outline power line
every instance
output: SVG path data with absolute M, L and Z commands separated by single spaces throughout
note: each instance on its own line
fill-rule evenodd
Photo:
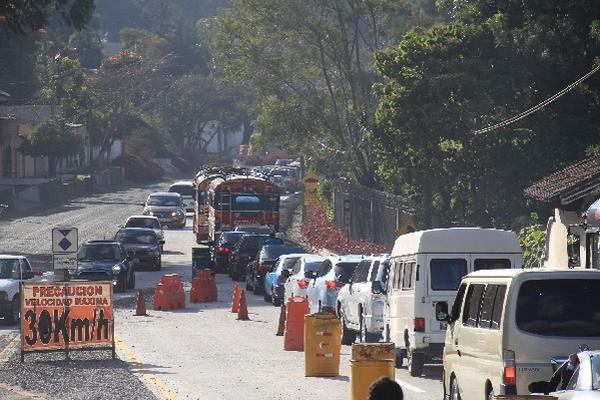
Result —
M 561 97 L 572 90 L 599 70 L 600 70 L 600 64 L 599 64 L 586 74 L 557 93 L 535 106 L 501 122 L 472 132 L 475 135 L 487 133 L 509 125 L 525 118 L 559 99 Z

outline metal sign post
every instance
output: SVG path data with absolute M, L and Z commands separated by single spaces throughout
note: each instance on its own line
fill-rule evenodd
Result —
M 57 227 L 52 230 L 52 242 L 53 264 L 53 269 L 56 274 L 59 270 L 63 272 L 63 280 L 68 281 L 71 272 L 76 272 L 78 265 L 77 259 L 78 243 L 78 230 L 74 227 Z

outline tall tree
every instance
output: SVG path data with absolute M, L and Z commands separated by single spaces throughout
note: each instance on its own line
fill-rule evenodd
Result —
M 378 126 L 373 135 L 373 142 L 377 144 L 381 163 L 380 174 L 392 189 L 408 193 L 422 205 L 419 209 L 425 225 L 475 224 L 480 225 L 509 226 L 516 217 L 527 214 L 521 190 L 534 180 L 566 163 L 583 157 L 587 146 L 598 141 L 600 118 L 598 88 L 599 77 L 593 77 L 557 103 L 514 125 L 482 135 L 473 135 L 473 131 L 511 116 L 546 99 L 591 69 L 600 49 L 594 30 L 600 12 L 588 3 L 550 1 L 546 2 L 528 1 L 519 2 L 475 1 L 471 2 L 445 2 L 452 17 L 451 23 L 413 31 L 396 47 L 392 47 L 377 55 L 377 67 L 385 82 L 379 89 Z
M 337 174 L 347 174 L 364 184 L 373 186 L 375 182 L 375 166 L 370 146 L 365 140 L 365 133 L 372 129 L 375 102 L 370 87 L 376 79 L 372 66 L 372 52 L 383 47 L 389 39 L 397 8 L 407 3 L 399 0 L 334 0 L 326 2 L 314 0 L 300 2 L 293 0 L 234 0 L 232 10 L 222 12 L 212 26 L 211 50 L 216 63 L 230 80 L 249 83 L 256 87 L 263 100 L 258 112 L 256 132 L 264 140 L 286 147 L 292 144 L 299 150 L 313 157 L 316 162 L 328 166 L 323 172 L 333 171 Z
M 79 29 L 83 28 L 93 15 L 94 7 L 94 0 L 2 0 L 0 3 L 0 26 L 5 25 L 10 31 L 21 33 L 26 33 L 36 31 L 45 27 L 49 20 L 54 15 L 60 15 L 63 21 L 67 24 Z

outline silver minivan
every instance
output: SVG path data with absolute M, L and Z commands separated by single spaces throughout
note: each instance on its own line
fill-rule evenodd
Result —
M 448 322 L 443 358 L 444 372 L 444 392 L 447 398 L 469 400 L 486 400 L 498 395 L 524 395 L 529 393 L 528 387 L 530 383 L 543 380 L 552 375 L 552 360 L 562 359 L 584 347 L 595 349 L 600 348 L 600 271 L 594 270 L 537 269 L 519 270 L 505 270 L 474 271 L 462 280 L 455 301 L 450 310 L 441 307 L 436 309 L 438 320 Z

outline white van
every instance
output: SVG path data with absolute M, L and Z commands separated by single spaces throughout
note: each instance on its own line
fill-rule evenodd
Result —
M 419 231 L 401 235 L 396 241 L 390 257 L 390 275 L 387 281 L 387 293 L 384 314 L 384 338 L 395 343 L 397 348 L 397 367 L 402 366 L 404 357 L 408 358 L 408 366 L 411 376 L 420 376 L 425 362 L 442 357 L 446 326 L 446 322 L 441 322 L 436 319 L 436 308 L 451 305 L 462 278 L 470 272 L 485 269 L 522 268 L 522 254 L 516 233 L 509 231 L 478 228 L 448 228 Z
M 553 373 L 552 360 L 563 360 L 570 354 L 586 348 L 600 349 L 600 270 L 529 269 L 517 270 L 480 271 L 468 275 L 462 282 L 448 318 L 439 317 L 449 323 L 446 335 L 444 354 L 444 398 L 455 400 L 487 400 L 496 395 L 524 395 L 529 393 L 528 387 L 531 382 L 548 380 Z M 446 314 L 447 310 L 440 310 L 440 314 Z

